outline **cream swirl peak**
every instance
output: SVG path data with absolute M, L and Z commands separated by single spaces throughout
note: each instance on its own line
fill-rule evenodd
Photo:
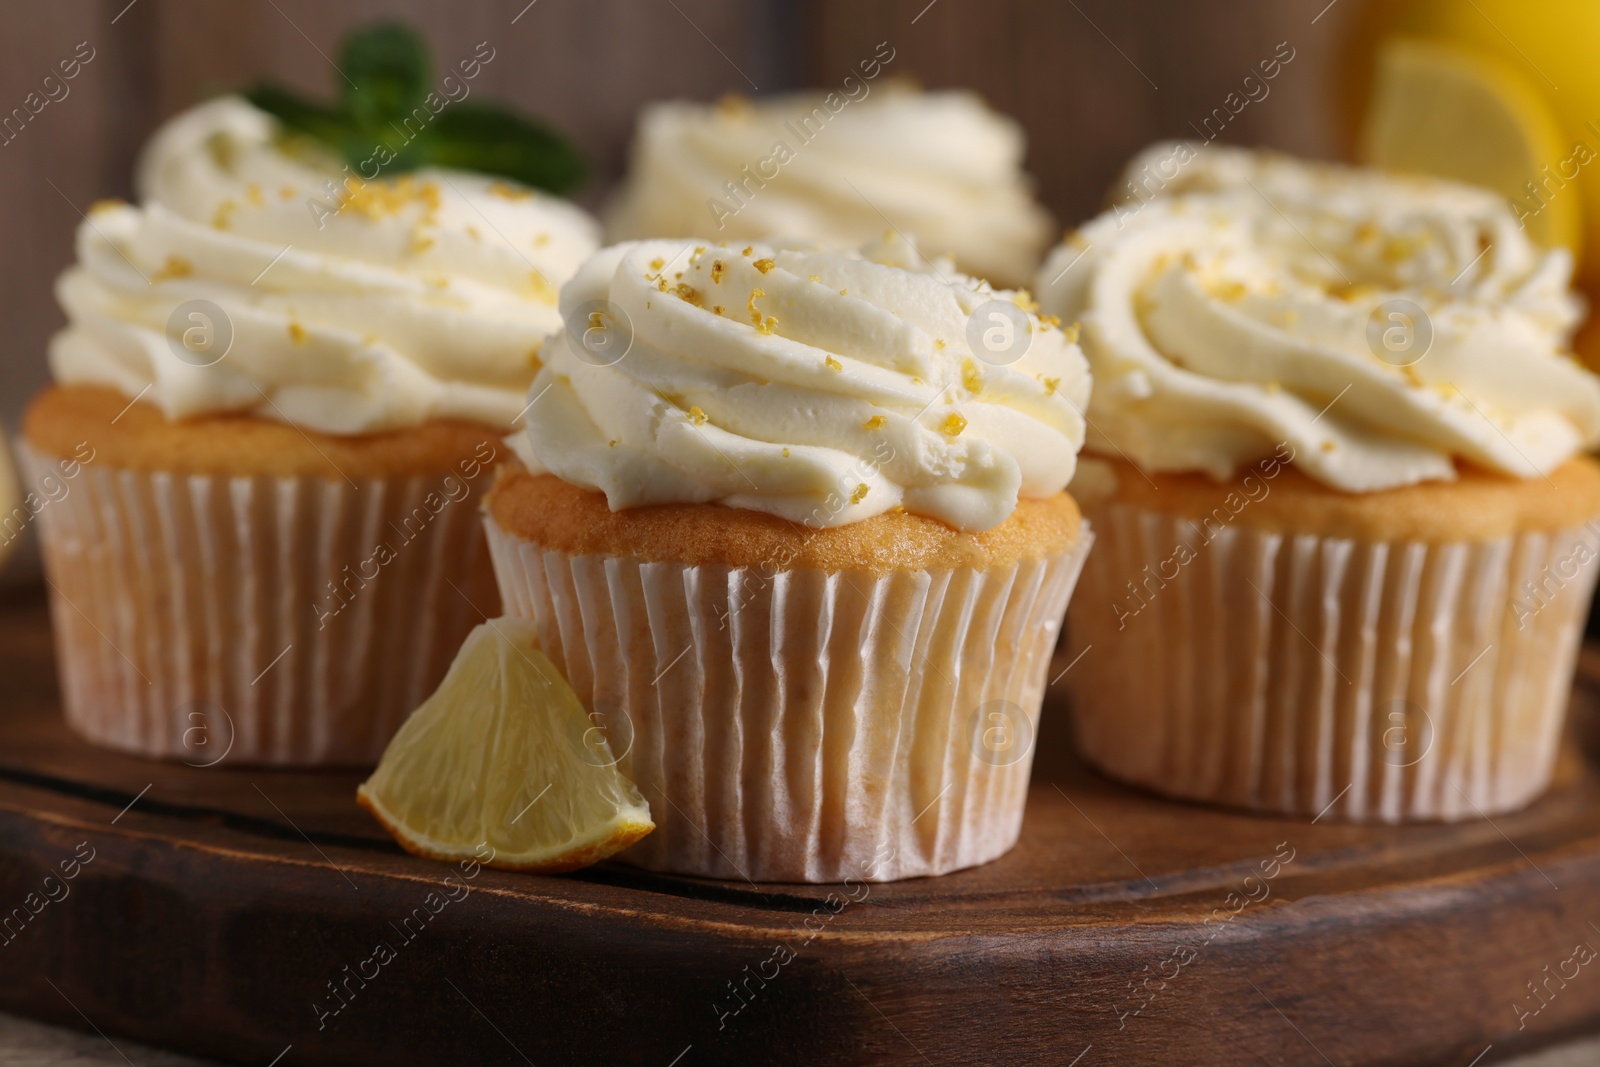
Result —
M 1288 443 L 1300 470 L 1329 486 L 1346 491 L 1373 491 L 1456 476 L 1456 460 L 1518 477 L 1540 476 L 1600 440 L 1600 380 L 1572 359 L 1567 345 L 1582 308 L 1569 292 L 1570 256 L 1533 247 L 1503 199 L 1474 188 L 1235 149 L 1161 145 L 1137 159 L 1124 184 L 1134 194 L 1069 237 L 1040 270 L 1042 306 L 1082 326 L 1082 342 L 1095 376 L 1089 448 L 1108 454 L 1120 453 L 1150 471 L 1200 470 L 1222 479 Z
M 851 79 L 838 92 L 785 94 L 752 102 L 734 96 L 714 106 L 683 102 L 653 104 L 641 114 L 629 181 L 609 214 L 608 235 L 612 240 L 696 235 L 716 240 L 797 239 L 842 249 L 879 237 L 888 218 L 930 255 L 950 254 L 965 271 L 1006 284 L 1026 284 L 1051 235 L 1052 220 L 1033 200 L 1030 182 L 1021 167 L 1026 142 L 1021 128 L 968 91 L 920 91 L 903 82 Z
M 532 387 L 527 439 L 540 465 L 568 482 L 602 490 L 613 509 L 665 502 L 723 503 L 819 527 L 839 527 L 898 507 L 970 532 L 991 528 L 1009 517 L 1019 496 L 1046 497 L 1062 491 L 1074 472 L 1090 383 L 1085 358 L 1067 333 L 1023 308 L 1027 294 L 998 292 L 939 263 L 924 263 L 899 239 L 848 253 L 673 241 L 625 242 L 590 258 L 561 292 L 567 331 L 547 344 L 545 365 Z
M 413 426 L 432 418 L 453 417 L 509 428 L 522 408 L 542 340 L 559 325 L 558 288 L 597 245 L 598 225 L 581 209 L 555 197 L 467 172 L 421 170 L 400 177 L 340 186 L 340 163 L 306 140 L 287 136 L 274 119 L 236 97 L 224 97 L 183 113 L 159 129 L 143 154 L 138 174 L 142 205 L 98 204 L 78 231 L 78 264 L 62 274 L 56 289 L 70 323 L 51 343 L 51 366 L 59 382 L 107 384 L 158 404 L 170 419 L 215 412 L 245 412 L 328 433 L 355 434 Z M 232 337 L 223 355 L 188 359 L 185 339 L 193 329 Z

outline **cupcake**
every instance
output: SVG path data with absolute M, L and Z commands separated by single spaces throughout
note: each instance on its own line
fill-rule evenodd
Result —
M 961 269 L 1000 285 L 1027 285 L 1054 230 L 1050 216 L 1033 199 L 1030 180 L 1021 168 L 1026 139 L 1018 123 L 995 112 L 971 91 L 920 91 L 907 82 L 850 77 L 838 91 L 788 94 L 753 101 L 732 96 L 713 106 L 679 101 L 652 104 L 640 116 L 629 179 L 607 214 L 609 240 L 693 235 L 733 243 L 771 238 L 798 239 L 843 248 L 879 238 L 887 228 L 906 234 L 927 256 L 949 254 Z M 894 57 L 891 50 L 869 66 L 877 74 Z
M 1013 846 L 1019 831 L 1045 675 L 1061 618 L 1092 537 L 1064 488 L 1074 471 L 1090 380 L 1081 353 L 1063 332 L 1030 311 L 1026 293 L 997 292 L 893 240 L 850 254 L 672 241 L 625 243 L 592 256 L 561 293 L 567 330 L 548 344 L 526 430 L 530 468 L 502 472 L 484 507 L 505 610 L 534 620 L 542 645 L 605 731 L 622 771 L 648 799 L 657 829 L 622 857 L 647 868 L 723 878 L 805 882 L 935 875 L 989 861 Z
M 436 685 L 468 629 L 498 607 L 475 503 L 525 404 L 542 340 L 559 322 L 557 288 L 596 245 L 598 226 L 576 206 L 479 174 L 428 169 L 368 182 L 343 180 L 338 160 L 239 98 L 227 96 L 177 116 L 158 131 L 142 156 L 137 179 L 142 202 L 96 204 L 78 231 L 78 259 L 56 286 L 69 323 L 49 348 L 54 384 L 25 415 L 22 453 L 37 478 L 68 460 L 82 465 L 67 494 L 40 515 L 67 721 L 94 742 L 150 756 L 279 764 L 371 763 L 400 722 Z
M 1239 150 L 1162 145 L 1135 161 L 1112 208 L 1070 237 L 1040 271 L 1043 306 L 1077 324 L 1095 379 L 1086 462 L 1074 487 L 1102 538 L 1071 613 L 1074 643 L 1093 646 L 1070 676 L 1078 750 L 1108 775 L 1174 796 L 1277 813 L 1366 821 L 1461 819 L 1515 809 L 1537 798 L 1550 782 L 1600 542 L 1600 466 L 1580 453 L 1600 440 L 1600 381 L 1573 361 L 1567 343 L 1581 310 L 1568 291 L 1569 255 L 1532 246 L 1503 200 L 1486 191 Z

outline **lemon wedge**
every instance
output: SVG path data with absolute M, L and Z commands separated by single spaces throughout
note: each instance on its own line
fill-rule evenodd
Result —
M 1568 155 L 1555 114 L 1522 74 L 1499 59 L 1464 46 L 1398 36 L 1386 42 L 1377 53 L 1374 85 L 1362 131 L 1361 148 L 1366 161 L 1385 169 L 1438 176 L 1489 188 L 1512 201 L 1533 239 L 1545 247 L 1564 247 L 1579 252 L 1582 228 L 1580 190 L 1545 184 L 1544 167 L 1554 168 Z M 1541 192 L 1536 199 L 1526 186 L 1531 180 Z
M 572 871 L 615 854 L 654 829 L 647 803 L 632 782 L 617 770 L 607 742 L 555 666 L 538 650 L 532 622 L 506 617 L 488 621 L 471 631 L 437 690 L 416 710 L 392 740 L 373 775 L 357 790 L 357 798 L 410 853 L 445 861 L 472 858 L 503 869 L 546 872 Z M 485 844 L 493 858 L 482 859 Z

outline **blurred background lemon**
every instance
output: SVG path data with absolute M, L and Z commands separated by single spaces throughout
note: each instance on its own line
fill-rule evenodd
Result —
M 1600 3 L 1595 0 L 1372 0 L 1356 32 L 1346 94 L 1358 159 L 1391 169 L 1439 175 L 1486 186 L 1506 195 L 1534 240 L 1572 250 L 1592 306 L 1600 307 L 1600 61 Z M 1593 365 L 1600 366 L 1600 327 L 1592 323 L 1578 340 L 1579 352 Z

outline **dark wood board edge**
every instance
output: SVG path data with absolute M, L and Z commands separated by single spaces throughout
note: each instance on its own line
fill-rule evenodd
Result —
M 40 857 L 70 857 L 86 839 L 96 851 L 60 902 L 49 904 L 0 954 L 0 1004 L 10 1011 L 242 1062 L 298 1064 L 533 1063 L 671 1064 L 746 1064 L 1063 1062 L 1093 1044 L 1093 1063 L 1322 1063 L 1317 1048 L 1337 1064 L 1465 1063 L 1492 1043 L 1496 1054 L 1600 1021 L 1600 982 L 1571 981 L 1519 1034 L 1512 1005 L 1526 980 L 1560 964 L 1600 911 L 1600 850 L 1571 848 L 1505 863 L 1401 888 L 1270 898 L 1228 922 L 1141 1015 L 1120 1022 L 1111 1007 L 1179 944 L 1200 945 L 1208 932 L 1194 920 L 1154 924 L 1074 909 L 1074 925 L 1006 934 L 900 937 L 849 930 L 850 904 L 825 929 L 764 985 L 749 976 L 773 957 L 772 931 L 730 923 L 721 929 L 587 908 L 533 906 L 525 897 L 475 891 L 442 909 L 411 942 L 396 944 L 396 958 L 320 1030 L 314 1004 L 330 982 L 370 957 L 388 922 L 423 904 L 428 882 L 386 869 L 360 852 L 306 845 L 266 858 L 224 827 L 202 848 L 151 833 L 153 819 L 112 827 L 103 805 L 40 796 L 0 787 L 0 888 L 18 899 L 48 873 Z M 719 1022 L 736 1004 L 728 984 L 749 980 L 750 1004 Z M 26 802 L 54 809 L 48 818 L 20 813 Z M 348 889 L 330 863 L 343 868 L 361 887 Z

